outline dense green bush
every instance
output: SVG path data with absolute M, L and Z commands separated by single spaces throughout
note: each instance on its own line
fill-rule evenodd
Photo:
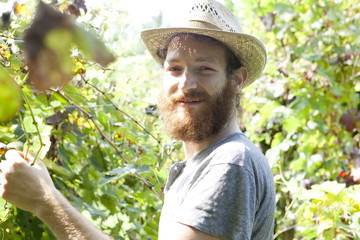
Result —
M 359 144 L 360 136 L 360 28 L 359 1 L 303 1 L 246 1 L 245 7 L 252 10 L 245 16 L 249 21 L 250 30 L 266 42 L 269 55 L 267 68 L 262 78 L 246 90 L 243 98 L 243 128 L 252 141 L 257 142 L 271 164 L 276 182 L 277 196 L 276 235 L 278 239 L 360 239 L 360 225 L 359 218 L 360 196 L 359 176 L 360 160 Z
M 109 1 L 109 7 L 90 8 L 82 4 L 63 1 L 52 6 L 76 18 L 77 26 L 97 34 L 116 57 L 116 61 L 107 66 L 102 66 L 92 59 L 86 46 L 88 41 L 80 37 L 74 46 L 70 40 L 72 69 L 75 75 L 70 84 L 45 91 L 37 91 L 30 83 L 24 57 L 23 33 L 33 19 L 36 3 L 29 0 L 22 5 L 16 3 L 11 10 L 9 21 L 3 12 L 0 33 L 0 85 L 4 94 L 0 95 L 0 142 L 15 148 L 28 147 L 46 163 L 56 185 L 84 216 L 116 239 L 157 239 L 157 226 L 162 203 L 162 192 L 170 163 L 183 159 L 181 144 L 172 141 L 164 135 L 156 106 L 157 83 L 160 78 L 160 69 L 146 51 L 126 10 L 120 10 L 117 1 Z M 268 63 L 262 78 L 244 90 L 242 100 L 241 129 L 255 142 L 267 157 L 273 170 L 277 191 L 275 239 L 360 239 L 360 187 L 359 183 L 360 149 L 360 3 L 354 0 L 340 1 L 283 1 L 226 0 L 225 4 L 244 21 L 244 31 L 256 35 L 266 44 L 268 51 Z M 37 218 L 0 200 L 1 234 L 4 239 L 55 239 L 48 228 Z M 161 15 L 149 22 L 142 27 L 155 27 L 161 25 Z

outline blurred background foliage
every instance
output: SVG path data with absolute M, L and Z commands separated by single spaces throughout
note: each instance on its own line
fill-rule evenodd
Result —
M 170 164 L 184 158 L 180 143 L 174 142 L 163 133 L 156 105 L 161 70 L 149 55 L 141 42 L 139 33 L 141 29 L 165 25 L 162 12 L 156 13 L 152 19 L 134 22 L 130 12 L 124 6 L 124 1 L 110 1 L 94 6 L 91 1 L 76 0 L 72 1 L 59 0 L 47 1 L 53 8 L 65 14 L 72 21 L 59 21 L 52 27 L 41 26 L 36 28 L 41 34 L 39 50 L 35 51 L 33 44 L 24 43 L 24 32 L 35 18 L 37 2 L 28 0 L 10 3 L 0 1 L 0 88 L 0 141 L 8 148 L 29 149 L 46 163 L 56 185 L 83 215 L 115 239 L 157 239 L 157 225 L 162 204 L 162 192 Z M 300 1 L 268 0 L 227 0 L 223 2 L 244 22 L 244 32 L 254 34 L 266 44 L 268 51 L 268 62 L 263 77 L 243 91 L 242 101 L 241 128 L 266 156 L 273 170 L 277 192 L 277 206 L 274 239 L 360 239 L 360 80 L 360 2 L 356 0 Z M 11 206 L 0 198 L 1 239 L 55 239 L 47 227 L 33 215 Z M 43 77 L 49 85 L 36 85 Z M 29 51 L 34 51 L 36 58 L 29 58 Z M 45 60 L 57 58 L 58 64 Z M 37 74 L 28 73 L 31 67 Z M 117 57 L 114 62 L 110 55 Z

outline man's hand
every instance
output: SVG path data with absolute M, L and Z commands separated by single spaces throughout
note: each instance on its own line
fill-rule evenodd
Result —
M 108 240 L 111 238 L 105 235 L 85 219 L 67 200 L 55 187 L 44 163 L 40 160 L 36 160 L 35 165 L 30 164 L 34 161 L 33 157 L 25 158 L 23 153 L 13 150 L 8 150 L 5 156 L 7 160 L 0 162 L 0 168 L 2 172 L 0 174 L 0 196 L 9 202 L 24 210 L 32 212 L 48 225 L 55 235 L 60 240 Z
M 0 174 L 0 196 L 7 201 L 24 210 L 36 213 L 42 205 L 56 190 L 49 174 L 43 162 L 37 159 L 33 166 L 30 166 L 34 159 L 30 154 L 25 160 L 23 153 L 15 150 L 8 150 L 5 155 L 6 160 L 0 163 L 0 168 L 2 172 Z

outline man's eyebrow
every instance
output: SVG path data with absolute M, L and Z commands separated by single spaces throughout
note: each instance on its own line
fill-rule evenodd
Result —
M 197 62 L 206 62 L 214 64 L 217 64 L 218 62 L 215 58 L 211 57 L 199 57 L 194 60 Z
M 195 62 L 207 62 L 213 64 L 217 64 L 218 62 L 215 58 L 211 57 L 199 57 L 195 59 Z M 171 58 L 166 58 L 165 61 L 169 63 L 180 62 L 179 58 L 175 57 L 169 57 Z
M 166 62 L 172 63 L 177 62 L 179 62 L 179 59 L 176 57 L 169 57 L 171 58 L 166 58 L 165 61 Z

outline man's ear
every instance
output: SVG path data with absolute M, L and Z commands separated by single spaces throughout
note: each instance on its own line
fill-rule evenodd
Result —
M 248 75 L 247 70 L 245 67 L 241 67 L 235 71 L 233 75 L 234 81 L 235 83 L 236 93 L 239 93 L 242 89 L 246 80 Z

